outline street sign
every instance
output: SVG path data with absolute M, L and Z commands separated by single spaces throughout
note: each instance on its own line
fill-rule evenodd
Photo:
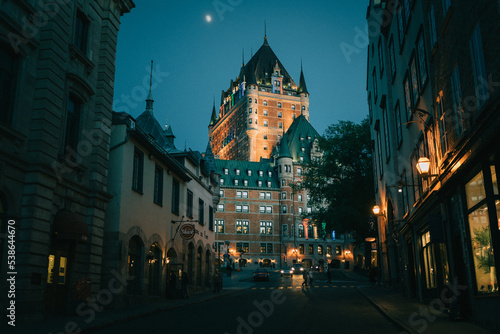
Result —
M 183 239 L 188 240 L 192 239 L 194 237 L 195 233 L 195 228 L 193 224 L 185 224 L 180 227 L 180 235 Z

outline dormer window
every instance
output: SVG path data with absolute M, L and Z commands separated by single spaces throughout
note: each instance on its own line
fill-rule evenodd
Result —
M 302 156 L 299 158 L 300 162 L 304 162 L 304 158 Z
M 224 185 L 224 179 L 221 178 L 220 181 L 220 185 Z
M 272 187 L 272 182 L 271 181 L 267 181 L 267 187 L 270 187 L 268 188 Z
M 243 180 L 243 185 L 246 186 L 248 186 L 248 180 L 246 179 Z
M 247 175 L 250 176 L 252 175 L 252 170 L 247 170 Z
M 229 170 L 227 169 L 229 168 L 224 168 L 224 174 L 227 175 L 228 175 Z
M 259 170 L 259 176 L 262 177 L 263 177 L 264 172 L 261 170 Z
M 268 173 L 269 178 L 270 177 L 272 177 L 272 173 L 270 170 Z
M 257 184 L 258 182 L 258 187 L 262 187 L 262 182 L 263 181 L 259 180 L 258 180 Z
M 235 169 L 236 175 L 240 175 L 241 171 L 240 169 L 236 169 L 236 171 Z
M 234 179 L 234 185 L 237 185 L 235 186 L 239 185 L 239 180 L 238 179 Z

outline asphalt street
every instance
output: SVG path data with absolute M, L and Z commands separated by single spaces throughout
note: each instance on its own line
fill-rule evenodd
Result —
M 359 282 L 349 277 L 334 277 L 332 284 L 317 278 L 310 287 L 301 287 L 302 277 L 298 275 L 291 277 L 281 277 L 279 273 L 272 272 L 270 282 L 257 282 L 248 284 L 248 288 L 232 294 L 222 295 L 220 297 L 124 322 L 93 332 L 97 334 L 114 333 L 174 332 L 181 333 L 219 333 L 223 334 L 258 333 L 364 333 L 368 331 L 372 334 L 381 333 L 388 334 L 400 332 L 365 299 L 354 287 L 361 285 L 366 285 L 366 281 Z

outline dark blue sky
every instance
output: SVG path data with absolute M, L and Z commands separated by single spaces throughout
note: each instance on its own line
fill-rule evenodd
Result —
M 218 107 L 221 91 L 229 87 L 230 80 L 238 76 L 242 61 L 242 51 L 247 62 L 263 43 L 265 20 L 267 24 L 268 42 L 295 82 L 299 82 L 301 57 L 308 90 L 310 94 L 310 121 L 319 133 L 323 134 L 328 125 L 344 120 L 359 122 L 368 114 L 366 99 L 366 66 L 367 48 L 362 37 L 366 28 L 365 16 L 368 0 L 342 1 L 338 0 L 318 1 L 278 0 L 192 0 L 176 1 L 154 0 L 134 0 L 136 7 L 122 18 L 118 41 L 116 73 L 114 111 L 126 111 L 136 118 L 144 111 L 147 92 L 149 85 L 150 61 L 154 60 L 153 83 L 154 113 L 162 126 L 167 119 L 175 135 L 177 148 L 182 149 L 186 146 L 194 150 L 204 151 L 208 141 L 208 124 L 210 119 L 214 95 Z M 211 16 L 211 23 L 206 20 L 207 14 Z

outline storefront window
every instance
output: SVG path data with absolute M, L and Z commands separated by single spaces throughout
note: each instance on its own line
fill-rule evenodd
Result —
M 496 279 L 496 272 L 494 260 L 494 252 L 492 243 L 492 239 L 484 186 L 483 173 L 481 172 L 468 183 L 466 185 L 466 192 L 469 211 L 468 219 L 471 238 L 471 245 L 474 264 L 477 291 L 481 294 L 486 294 L 498 291 L 498 283 Z M 493 167 L 492 169 L 493 181 L 496 194 L 497 193 L 496 178 Z M 497 203 L 497 213 L 499 213 L 499 207 Z
M 426 282 L 427 289 L 431 289 L 436 287 L 436 271 L 434 251 L 433 245 L 430 242 L 430 232 L 428 231 L 421 236 L 423 257 Z

